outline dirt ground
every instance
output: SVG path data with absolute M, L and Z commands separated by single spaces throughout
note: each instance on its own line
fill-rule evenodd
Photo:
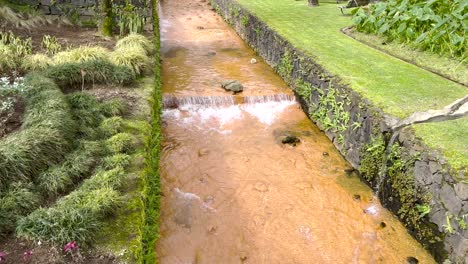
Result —
M 10 111 L 0 112 L 0 139 L 5 136 L 15 131 L 21 126 L 22 122 L 22 116 L 24 112 L 25 108 L 24 100 L 21 97 L 17 97 L 13 107 Z M 3 99 L 0 95 L 0 101 L 4 100 Z
M 102 46 L 111 49 L 114 47 L 116 41 L 112 38 L 107 38 L 100 35 L 95 28 L 82 28 L 77 26 L 73 26 L 60 24 L 51 24 L 43 26 L 39 26 L 32 29 L 18 28 L 15 27 L 7 29 L 12 31 L 16 35 L 25 38 L 31 37 L 33 44 L 33 51 L 38 52 L 42 51 L 41 44 L 43 36 L 46 35 L 55 36 L 61 45 L 63 50 L 67 48 L 77 47 L 81 45 L 87 45 L 91 46 L 96 45 Z
M 7 254 L 4 259 L 0 259 L 0 263 L 11 264 L 23 263 L 34 264 L 43 264 L 48 263 L 52 264 L 67 263 L 91 263 L 89 264 L 100 263 L 105 264 L 110 263 L 114 263 L 115 256 L 104 254 L 100 254 L 91 250 L 88 251 L 84 254 L 80 254 L 79 249 L 72 254 L 64 252 L 63 248 L 59 248 L 51 246 L 45 243 L 35 243 L 20 239 L 10 238 L 0 242 L 0 253 L 4 253 Z

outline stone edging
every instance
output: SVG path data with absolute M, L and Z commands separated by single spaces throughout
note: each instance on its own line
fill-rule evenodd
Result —
M 211 4 L 238 33 L 241 37 L 263 57 L 294 90 L 304 109 L 310 117 L 329 138 L 346 159 L 360 172 L 363 179 L 373 188 L 377 185 L 379 168 L 376 164 L 382 163 L 382 156 L 389 137 L 390 125 L 395 122 L 395 118 L 388 116 L 370 102 L 354 91 L 338 78 L 316 63 L 313 58 L 293 46 L 266 24 L 234 0 L 211 0 Z M 450 168 L 441 155 L 427 147 L 416 138 L 412 130 L 407 128 L 403 130 L 398 139 L 399 147 L 393 148 L 389 166 L 391 172 L 385 181 L 379 198 L 386 207 L 395 213 L 408 229 L 408 231 L 432 253 L 438 262 L 442 262 L 448 257 L 453 263 L 468 263 L 468 230 L 463 226 L 462 215 L 468 223 L 468 184 L 458 182 L 450 172 Z

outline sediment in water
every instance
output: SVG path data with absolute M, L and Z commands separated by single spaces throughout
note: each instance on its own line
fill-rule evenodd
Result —
M 343 155 L 356 169 L 365 172 L 363 176 L 373 188 L 378 184 L 378 172 L 380 167 L 374 164 L 381 164 L 385 150 L 385 146 L 391 132 L 391 124 L 395 124 L 395 118 L 389 116 L 357 93 L 315 62 L 312 58 L 293 46 L 289 42 L 246 9 L 233 0 L 211 0 L 212 5 L 249 45 L 253 47 L 290 85 L 301 91 L 299 99 L 304 109 L 312 119 L 326 134 Z M 468 184 L 456 180 L 463 172 L 452 171 L 440 153 L 428 147 L 416 137 L 411 129 L 404 129 L 398 137 L 388 164 L 391 171 L 388 178 L 382 183 L 382 190 L 379 194 L 383 204 L 395 213 L 407 227 L 409 232 L 417 239 L 441 262 L 448 257 L 455 263 L 468 263 L 468 231 L 454 219 L 459 219 L 468 213 Z M 430 212 L 422 217 L 417 208 L 424 205 L 430 206 Z M 332 102 L 343 103 L 341 108 Z M 377 151 L 380 145 L 384 146 L 382 151 Z M 448 225 L 454 230 L 447 231 Z M 331 100 L 319 100 L 324 97 Z M 308 94 L 303 92 L 309 90 Z

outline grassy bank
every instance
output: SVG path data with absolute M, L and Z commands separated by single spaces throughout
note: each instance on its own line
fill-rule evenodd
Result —
M 160 161 L 161 141 L 162 134 L 161 129 L 162 99 L 161 84 L 160 45 L 159 17 L 158 12 L 159 0 L 153 0 L 153 23 L 155 56 L 154 61 L 154 89 L 152 94 L 151 107 L 151 115 L 150 132 L 147 139 L 146 144 L 145 169 L 143 173 L 144 179 L 144 207 L 145 205 L 143 232 L 143 247 L 141 263 L 157 263 L 155 251 L 156 242 L 159 236 L 160 201 L 161 189 L 159 166 Z
M 340 29 L 352 24 L 351 18 L 347 16 L 342 16 L 335 3 L 321 1 L 319 7 L 309 8 L 306 1 L 268 0 L 236 0 L 241 4 L 276 31 L 293 45 L 308 55 L 330 72 L 339 77 L 352 88 L 387 113 L 402 118 L 407 116 L 414 112 L 441 108 L 455 100 L 464 96 L 468 91 L 464 86 L 452 82 L 418 67 L 371 48 L 341 33 Z M 450 122 L 443 124 L 444 130 L 436 128 L 441 124 L 426 124 L 423 129 L 415 127 L 417 134 L 428 145 L 440 149 L 454 168 L 461 169 L 468 163 L 468 156 L 465 150 L 468 145 L 467 122 Z M 447 130 L 462 137 L 452 137 L 447 134 Z

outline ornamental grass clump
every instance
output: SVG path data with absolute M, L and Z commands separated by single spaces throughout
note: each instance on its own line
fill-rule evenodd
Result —
M 25 56 L 22 62 L 22 68 L 27 71 L 42 71 L 46 69 L 53 64 L 53 60 L 46 55 L 42 54 L 31 54 L 33 55 L 29 55 Z
M 98 46 L 80 46 L 80 47 L 56 53 L 53 59 L 54 63 L 56 64 L 75 63 L 79 63 L 92 61 L 99 60 L 106 60 L 109 55 L 109 51 L 105 48 Z
M 122 116 L 126 114 L 127 110 L 127 105 L 125 101 L 123 99 L 119 98 L 112 98 L 101 103 L 101 112 L 107 117 L 118 116 Z
M 90 94 L 82 92 L 78 92 L 67 95 L 67 100 L 71 107 L 74 119 L 77 124 L 78 130 L 78 135 L 90 139 L 94 139 L 101 138 L 102 134 L 97 128 L 101 123 L 104 118 L 103 114 L 101 113 L 101 109 L 100 104 L 96 98 L 96 97 Z
M 149 70 L 150 59 L 146 54 L 145 50 L 138 46 L 128 46 L 119 48 L 112 52 L 110 57 L 111 61 L 117 65 L 124 66 L 132 69 L 134 74 L 138 76 L 142 75 L 145 71 Z
M 111 117 L 104 120 L 102 122 L 100 126 L 100 129 L 104 135 L 108 137 L 116 135 L 118 133 L 123 132 L 125 126 L 125 122 L 123 118 L 119 116 L 114 116 L 116 117 Z
M 133 143 L 134 139 L 132 135 L 128 133 L 119 133 L 106 140 L 106 146 L 110 153 L 116 154 L 117 153 L 127 153 L 131 151 L 133 147 Z
M 99 162 L 103 153 L 103 147 L 101 143 L 97 141 L 82 141 L 76 150 L 66 155 L 64 161 L 60 164 L 51 167 L 37 178 L 37 182 L 39 189 L 44 196 L 52 197 L 64 192 L 71 188 L 75 184 L 84 177 L 88 177 Z
M 44 75 L 52 79 L 64 90 L 76 89 L 78 87 L 83 89 L 83 85 L 105 84 L 112 85 L 120 85 L 124 86 L 132 83 L 136 77 L 131 67 L 120 66 L 113 63 L 106 59 L 95 59 L 84 62 L 69 62 L 52 66 L 44 71 Z
M 145 50 L 147 55 L 151 55 L 154 51 L 154 48 L 152 43 L 149 39 L 142 35 L 140 34 L 132 33 L 127 36 L 119 40 L 116 45 L 116 49 L 121 49 L 127 47 L 132 47 L 132 48 L 136 46 L 143 48 Z
M 17 182 L 10 185 L 7 189 L 7 191 L 1 193 L 0 198 L 0 235 L 14 230 L 16 223 L 20 216 L 25 215 L 30 212 L 31 208 L 34 208 L 38 206 L 42 198 L 32 191 L 33 187 L 32 184 L 28 184 L 19 182 Z
M 51 80 L 37 74 L 30 74 L 25 79 L 24 83 L 28 87 L 25 92 L 26 108 L 21 129 L 17 132 L 0 139 L 0 191 L 4 189 L 9 182 L 21 180 L 28 181 L 52 165 L 61 161 L 63 157 L 71 148 L 71 143 L 76 131 L 75 122 L 73 121 L 70 108 L 63 94 Z
M 106 171 L 100 171 L 90 178 L 84 181 L 82 185 L 74 191 L 58 200 L 54 206 L 46 209 L 40 208 L 29 215 L 19 220 L 16 230 L 17 235 L 20 237 L 37 241 L 46 241 L 58 244 L 64 244 L 70 241 L 75 241 L 86 244 L 94 240 L 95 235 L 101 226 L 103 218 L 113 212 L 117 206 L 121 203 L 122 199 L 120 194 L 117 190 L 121 187 L 125 174 L 123 168 L 119 167 Z
M 119 167 L 126 168 L 130 165 L 131 161 L 131 156 L 122 153 L 118 153 L 108 157 L 104 158 L 103 163 L 103 168 L 107 169 L 111 169 Z

